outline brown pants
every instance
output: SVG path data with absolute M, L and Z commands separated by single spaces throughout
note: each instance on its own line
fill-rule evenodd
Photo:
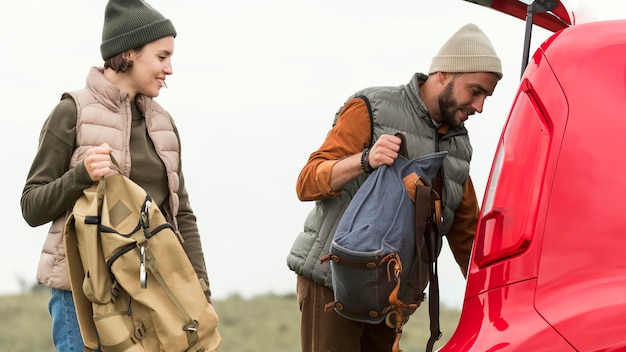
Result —
M 332 310 L 324 311 L 324 306 L 334 300 L 333 291 L 325 286 L 317 284 L 299 275 L 297 279 L 297 294 L 301 315 L 301 352 L 378 352 L 391 351 L 395 338 L 395 331 L 387 326 L 384 322 L 377 324 L 360 323 L 343 317 Z

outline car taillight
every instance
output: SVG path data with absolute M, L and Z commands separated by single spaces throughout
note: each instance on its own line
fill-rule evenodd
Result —
M 536 220 L 538 204 L 551 134 L 549 120 L 538 101 L 533 95 L 532 87 L 525 81 L 513 108 L 497 149 L 479 220 L 474 259 L 479 268 L 522 253 L 528 246 L 532 238 Z

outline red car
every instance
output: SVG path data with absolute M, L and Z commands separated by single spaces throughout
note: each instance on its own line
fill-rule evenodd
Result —
M 457 330 L 439 352 L 460 351 L 626 351 L 626 206 L 626 164 L 622 159 L 626 146 L 626 20 L 617 20 L 574 24 L 571 15 L 559 0 L 540 1 L 553 11 L 533 13 L 534 23 L 555 32 L 527 61 L 519 88 L 500 138 L 484 198 L 471 260 L 462 312 Z M 477 2 L 523 19 L 529 13 L 526 5 L 518 1 L 479 1 Z

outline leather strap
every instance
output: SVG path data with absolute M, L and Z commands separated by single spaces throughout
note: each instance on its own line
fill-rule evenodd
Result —
M 399 154 L 408 159 L 408 152 L 406 144 L 406 137 L 403 133 L 397 132 L 399 133 L 395 133 L 395 136 L 400 138 L 402 140 L 401 143 L 400 147 Z
M 432 352 L 436 341 L 440 339 L 442 335 L 440 328 L 439 313 L 440 315 L 440 304 L 438 276 L 437 250 L 440 246 L 441 240 L 438 230 L 438 224 L 440 220 L 437 213 L 436 206 L 440 199 L 438 194 L 434 191 L 432 192 L 430 207 L 431 208 L 426 230 L 423 234 L 427 250 L 429 270 L 429 306 L 430 328 L 430 337 L 427 343 L 426 352 Z
M 441 338 L 440 324 L 439 319 L 439 290 L 437 260 L 437 249 L 441 240 L 438 231 L 438 226 L 441 217 L 440 198 L 439 194 L 433 189 L 426 179 L 421 179 L 424 185 L 416 185 L 415 202 L 415 229 L 417 260 L 422 262 L 420 244 L 424 239 L 424 245 L 426 246 L 429 266 L 429 306 L 430 328 L 431 334 L 426 347 L 426 352 L 432 352 L 435 342 Z M 396 323 L 401 325 L 396 327 L 396 332 L 397 336 L 392 349 L 393 352 L 401 352 L 399 342 L 402 332 L 403 319 L 397 319 Z M 399 153 L 406 158 L 408 158 L 405 135 L 401 133 L 394 134 L 402 140 Z

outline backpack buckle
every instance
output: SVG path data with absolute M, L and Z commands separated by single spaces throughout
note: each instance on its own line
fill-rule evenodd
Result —
M 199 322 L 195 319 L 186 325 L 183 325 L 182 330 L 185 331 L 189 331 L 193 332 L 197 331 L 197 330 L 199 326 Z

